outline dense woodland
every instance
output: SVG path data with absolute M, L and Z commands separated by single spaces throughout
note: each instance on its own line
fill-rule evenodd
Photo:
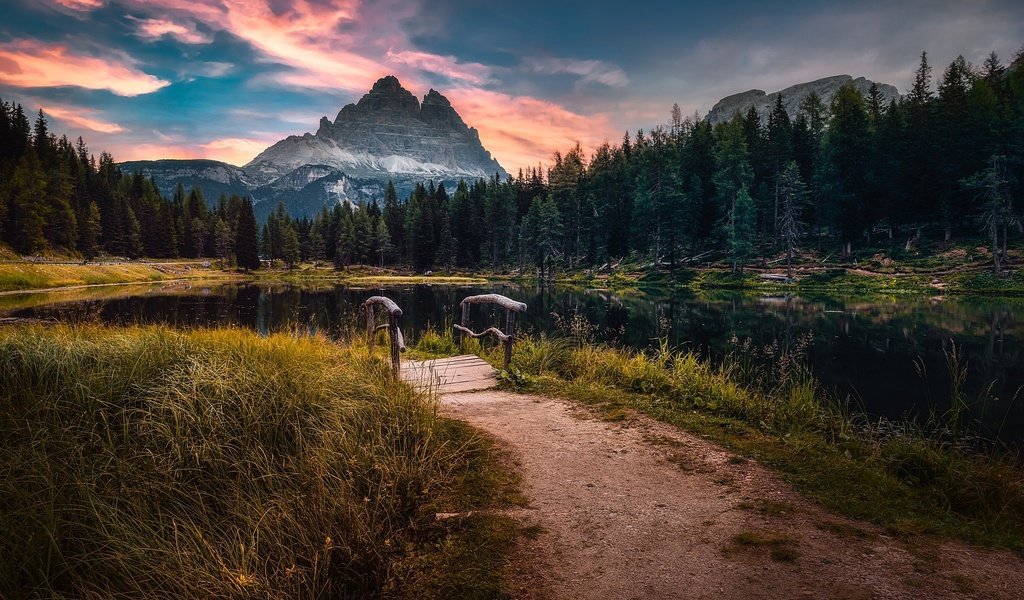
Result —
M 97 161 L 80 136 L 75 143 L 51 133 L 42 109 L 31 126 L 22 105 L 0 101 L 0 239 L 21 254 L 36 254 L 49 250 L 79 254 L 89 260 L 100 252 L 131 258 L 215 257 L 235 259 L 241 268 L 259 267 L 257 228 L 250 201 L 235 196 L 221 197 L 213 208 L 208 206 L 200 189 L 187 193 L 180 187 L 170 200 L 162 197 L 153 182 L 138 174 L 123 174 L 110 154 L 103 152 Z
M 420 271 L 444 269 L 536 269 L 544 277 L 554 269 L 594 268 L 628 257 L 673 268 L 698 261 L 725 260 L 737 269 L 746 264 L 788 261 L 804 250 L 845 257 L 862 248 L 888 248 L 895 254 L 911 252 L 926 239 L 947 242 L 966 236 L 987 238 L 998 272 L 1008 238 L 1021 233 L 1022 182 L 1024 174 L 1024 61 L 1019 54 L 1007 69 L 994 53 L 978 68 L 959 58 L 945 68 L 935 84 L 924 52 L 911 91 L 900 100 L 885 104 L 874 87 L 866 97 L 850 85 L 839 90 L 827 106 L 814 94 L 806 99 L 792 120 L 779 97 L 766 123 L 753 110 L 713 127 L 705 120 L 682 116 L 676 106 L 667 125 L 625 136 L 619 145 L 603 144 L 588 159 L 579 145 L 555 156 L 550 167 L 530 169 L 511 178 L 459 182 L 453 191 L 431 182 L 418 186 L 408 199 L 400 199 L 390 184 L 383 202 L 357 206 L 342 203 L 311 217 L 291 218 L 282 204 L 269 217 L 259 234 L 261 256 L 294 264 L 301 260 L 333 261 L 338 266 L 353 264 L 408 265 Z M 222 196 L 211 209 L 199 190 L 178 189 L 171 199 L 162 198 L 153 182 L 138 175 L 123 175 L 106 152 L 96 162 L 81 139 L 74 143 L 51 134 L 41 111 L 32 127 L 21 106 L 0 102 L 0 238 L 22 254 L 53 248 L 92 256 L 101 251 L 128 257 L 217 257 L 256 269 L 257 233 L 249 200 Z
M 786 262 L 803 249 L 843 258 L 864 247 L 890 249 L 894 255 L 912 253 L 927 239 L 949 242 L 959 237 L 986 238 L 993 247 L 997 270 L 1009 236 L 1020 235 L 1024 154 L 1024 67 L 1020 54 L 1009 69 L 992 53 L 979 69 L 957 57 L 934 83 L 926 54 L 922 54 L 912 89 L 903 99 L 885 104 L 874 87 L 866 97 L 849 85 L 836 93 L 828 107 L 814 94 L 804 101 L 797 116 L 791 120 L 780 96 L 766 124 L 754 110 L 714 127 L 701 118 L 684 118 L 676 106 L 667 125 L 625 136 L 620 145 L 602 144 L 588 160 L 579 146 L 555 155 L 549 169 L 530 169 L 506 180 L 460 182 L 454 191 L 428 182 L 402 202 L 390 186 L 382 205 L 371 204 L 364 210 L 344 207 L 287 225 L 284 210 L 271 217 L 271 231 L 294 230 L 298 252 L 305 258 L 333 259 L 338 263 L 404 263 L 420 270 L 459 268 L 536 268 L 543 276 L 555 268 L 574 269 L 598 267 L 627 257 L 668 266 L 725 259 L 736 268 L 766 260 Z M 267 251 L 283 258 L 280 242 Z

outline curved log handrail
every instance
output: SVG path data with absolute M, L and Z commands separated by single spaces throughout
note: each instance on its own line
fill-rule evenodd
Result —
M 384 296 L 373 296 L 364 301 L 364 306 L 368 307 L 374 304 L 382 306 L 388 314 L 400 317 L 404 314 L 401 309 L 393 300 Z
M 527 304 L 516 301 L 499 294 L 485 294 L 466 297 L 461 301 L 460 305 L 473 304 L 493 303 L 514 312 L 525 312 L 527 308 Z
M 500 341 L 505 342 L 509 341 L 512 337 L 505 334 L 495 327 L 491 327 L 484 331 L 479 333 L 476 333 L 469 329 L 456 324 L 453 327 L 467 336 L 476 339 L 484 337 L 485 335 L 492 334 L 496 336 Z
M 483 294 L 464 298 L 460 303 L 462 314 L 461 324 L 454 324 L 453 328 L 462 334 L 460 341 L 467 337 L 476 339 L 489 335 L 494 335 L 504 344 L 504 369 L 508 369 L 510 365 L 516 325 L 516 313 L 525 312 L 527 307 L 525 303 L 516 301 L 499 294 Z M 506 333 L 493 326 L 480 333 L 473 332 L 469 327 L 470 305 L 487 303 L 496 304 L 506 309 Z
M 371 356 L 374 349 L 376 335 L 378 331 L 385 329 L 389 330 L 390 352 L 393 373 L 396 378 L 400 375 L 400 353 L 407 351 L 400 325 L 402 311 L 395 301 L 383 296 L 373 296 L 366 300 L 363 304 L 367 310 L 367 324 L 368 346 Z M 378 307 L 387 313 L 388 323 L 375 325 L 375 311 Z

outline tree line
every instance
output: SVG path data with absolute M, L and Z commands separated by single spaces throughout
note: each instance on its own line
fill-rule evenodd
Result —
M 668 123 L 598 147 L 588 159 L 579 145 L 554 155 L 551 166 L 522 169 L 515 177 L 458 181 L 453 188 L 427 181 L 401 200 L 390 181 L 383 199 L 359 205 L 341 202 L 310 217 L 294 218 L 279 204 L 256 236 L 249 200 L 228 196 L 208 209 L 200 190 L 177 190 L 169 201 L 161 198 L 154 183 L 138 175 L 122 175 L 107 153 L 96 163 L 80 140 L 73 145 L 48 133 L 42 112 L 31 130 L 20 106 L 0 103 L 0 170 L 9 175 L 0 189 L 0 233 L 19 252 L 34 252 L 47 246 L 72 248 L 87 256 L 100 249 L 127 256 L 240 257 L 241 236 L 251 257 L 257 236 L 262 257 L 294 264 L 303 260 L 331 261 L 335 264 L 405 265 L 420 271 L 443 269 L 534 269 L 544 278 L 554 269 L 595 268 L 628 258 L 671 267 L 725 258 L 736 270 L 755 262 L 792 262 L 802 249 L 849 257 L 862 248 L 886 248 L 895 256 L 912 252 L 926 239 L 949 242 L 958 236 L 984 235 L 991 243 L 997 271 L 1005 258 L 1007 238 L 1020 233 L 1021 184 L 1024 173 L 1024 68 L 1020 53 L 1008 68 L 993 53 L 977 68 L 959 56 L 945 69 L 934 87 L 927 54 L 923 53 L 909 94 L 885 104 L 876 85 L 865 95 L 849 84 L 836 92 L 827 105 L 815 93 L 807 96 L 792 119 L 779 95 L 765 123 L 754 108 L 716 125 L 673 107 Z
M 195 188 L 186 193 L 180 184 L 170 200 L 161 196 L 155 183 L 138 173 L 123 175 L 110 154 L 103 152 L 97 160 L 80 136 L 73 144 L 65 135 L 59 138 L 49 130 L 45 114 L 40 109 L 32 126 L 21 104 L 0 101 L 0 240 L 21 254 L 37 254 L 48 250 L 78 254 L 89 260 L 101 252 L 129 258 L 211 257 L 236 262 L 239 267 L 250 269 L 259 267 L 257 228 L 251 202 L 236 195 L 220 197 L 212 208 L 208 205 L 201 190 Z
M 332 258 L 338 263 L 403 264 L 422 270 L 458 268 L 531 268 L 544 277 L 554 268 L 573 269 L 600 267 L 628 257 L 671 267 L 724 257 L 735 269 L 758 261 L 791 262 L 801 249 L 847 258 L 861 248 L 885 248 L 898 257 L 915 251 L 926 238 L 948 243 L 958 236 L 986 236 L 991 242 L 997 270 L 1009 236 L 1020 234 L 1021 177 L 1024 166 L 1024 69 L 1020 55 L 1008 69 L 993 52 L 979 68 L 959 57 L 946 68 L 934 87 L 927 53 L 923 53 L 909 94 L 886 103 L 875 85 L 864 95 L 851 85 L 843 86 L 827 104 L 812 92 L 791 119 L 779 95 L 765 123 L 754 108 L 715 126 L 697 117 L 684 118 L 676 105 L 666 125 L 628 135 L 618 144 L 603 143 L 588 159 L 579 145 L 555 155 L 549 168 L 530 168 L 511 178 L 459 182 L 453 191 L 432 183 L 421 185 L 403 203 L 390 185 L 381 206 L 374 202 L 360 208 L 338 206 L 311 219 L 293 221 L 298 258 Z M 282 208 L 273 219 L 287 219 Z

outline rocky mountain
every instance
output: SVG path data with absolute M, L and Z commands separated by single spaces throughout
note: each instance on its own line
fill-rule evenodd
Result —
M 347 105 L 341 109 L 333 122 L 323 116 L 316 134 L 289 137 L 271 146 L 245 166 L 246 171 L 262 177 L 279 177 L 302 165 L 319 164 L 334 167 L 353 177 L 373 178 L 400 175 L 424 178 L 487 178 L 506 173 L 484 148 L 475 129 L 467 126 L 445 97 L 431 88 L 421 103 L 391 75 L 377 81 L 371 90 L 356 103 Z
M 418 183 L 433 180 L 453 187 L 457 181 L 508 175 L 483 146 L 476 129 L 468 126 L 444 96 L 432 89 L 420 101 L 393 76 L 382 77 L 357 103 L 344 106 L 333 121 L 323 116 L 316 133 L 290 136 L 272 145 L 242 168 L 212 160 L 166 160 L 126 162 L 120 165 L 125 172 L 139 171 L 154 179 L 163 194 L 171 195 L 179 181 L 187 188 L 198 185 L 211 203 L 221 192 L 248 195 L 253 198 L 258 219 L 271 211 L 282 200 L 294 216 L 308 215 L 340 202 L 354 202 L 383 197 L 387 181 L 392 180 L 400 196 L 407 196 Z
M 805 83 L 794 85 L 780 91 L 768 94 L 764 91 L 755 89 L 722 98 L 705 117 L 713 125 L 727 121 L 737 113 L 746 114 L 751 107 L 755 107 L 763 124 L 767 122 L 768 116 L 772 111 L 778 95 L 782 95 L 784 107 L 792 119 L 796 117 L 801 102 L 813 92 L 817 92 L 826 107 L 835 93 L 842 85 L 851 84 L 866 96 L 873 82 L 862 77 L 854 78 L 848 75 L 837 75 Z M 876 83 L 885 103 L 900 97 L 896 88 L 890 84 Z

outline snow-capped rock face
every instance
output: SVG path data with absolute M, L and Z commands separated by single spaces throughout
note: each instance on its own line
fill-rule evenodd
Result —
M 843 85 L 851 84 L 866 97 L 873 82 L 862 77 L 855 79 L 848 75 L 837 75 L 805 83 L 794 85 L 780 91 L 767 94 L 761 90 L 752 90 L 728 96 L 716 103 L 706 118 L 713 125 L 727 121 L 737 114 L 745 115 L 751 107 L 755 107 L 762 123 L 766 123 L 773 109 L 778 95 L 782 95 L 784 106 L 791 119 L 796 117 L 800 105 L 812 92 L 816 92 L 827 107 L 832 97 Z M 876 83 L 885 104 L 900 97 L 896 88 L 890 84 Z
M 400 175 L 446 180 L 493 177 L 495 173 L 505 176 L 505 171 L 482 146 L 477 131 L 467 126 L 446 98 L 434 90 L 430 90 L 421 103 L 391 75 L 377 81 L 371 90 L 356 103 L 343 106 L 333 122 L 323 116 L 316 133 L 285 138 L 260 154 L 243 169 L 255 178 L 280 177 L 304 165 L 327 165 L 356 178 L 389 178 Z

